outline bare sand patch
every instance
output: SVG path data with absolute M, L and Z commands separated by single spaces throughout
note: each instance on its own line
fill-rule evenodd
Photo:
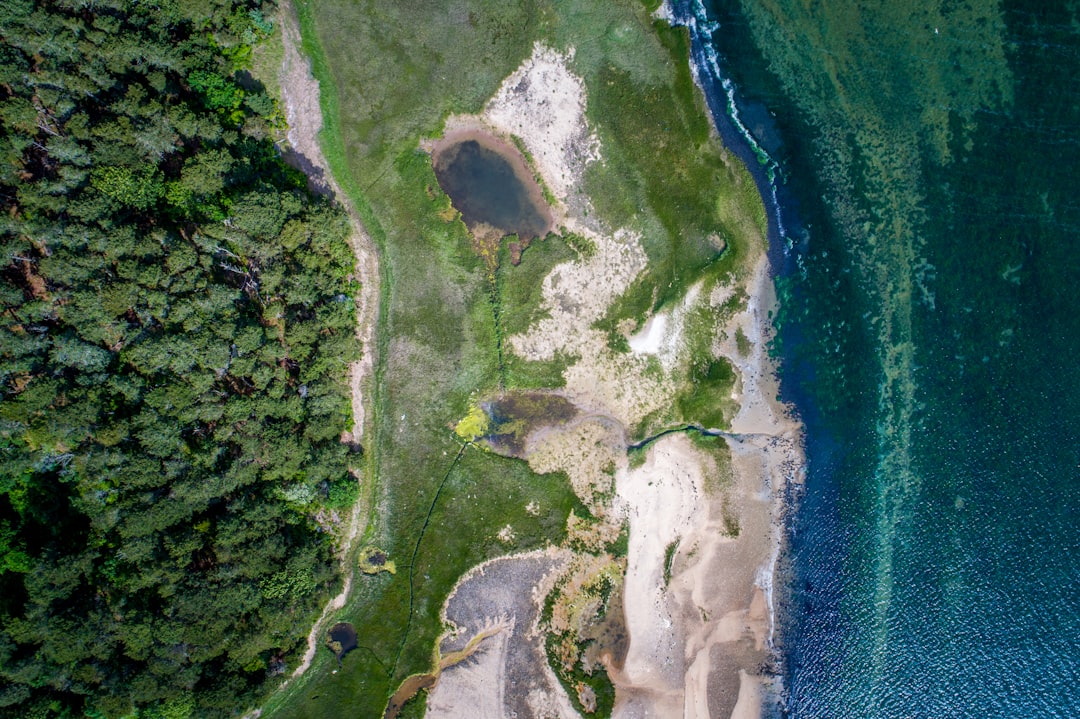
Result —
M 502 719 L 505 715 L 506 661 L 512 633 L 505 631 L 486 640 L 484 645 L 471 659 L 443 672 L 439 682 L 429 692 L 426 717 L 474 717 L 478 719 Z
M 325 195 L 334 191 L 326 160 L 318 143 L 318 136 L 323 124 L 320 105 L 319 84 L 312 73 L 309 59 L 302 54 L 300 32 L 294 8 L 288 1 L 281 6 L 280 16 L 284 54 L 278 77 L 288 128 L 286 134 L 287 145 L 281 147 L 284 159 L 307 175 L 310 190 Z
M 573 57 L 573 51 L 561 53 L 537 41 L 530 57 L 504 81 L 482 114 L 492 126 L 505 133 L 521 138 L 553 194 L 565 205 L 580 185 L 585 166 L 599 157 L 599 139 L 588 128 L 585 118 L 585 88 L 582 80 L 569 71 L 569 64 Z
M 531 469 L 542 474 L 557 471 L 566 472 L 577 495 L 595 516 L 603 517 L 610 513 L 608 507 L 614 492 L 615 471 L 626 464 L 625 437 L 621 426 L 607 418 L 594 416 L 586 418 L 569 426 L 546 432 L 532 441 L 527 455 Z
M 685 540 L 688 528 L 708 523 L 707 510 L 704 504 L 704 479 L 702 465 L 688 437 L 675 433 L 656 441 L 650 450 L 644 464 L 634 469 L 622 470 L 616 479 L 619 504 L 629 522 L 630 530 L 625 587 L 624 611 L 631 640 L 619 685 L 650 690 L 666 695 L 679 692 L 685 671 L 684 632 L 675 622 L 674 608 L 667 599 L 668 588 L 664 577 L 667 546 Z
M 702 287 L 699 283 L 689 288 L 679 304 L 670 310 L 661 310 L 650 317 L 639 331 L 627 338 L 631 351 L 639 355 L 651 355 L 657 357 L 666 371 L 674 372 L 683 354 L 687 314 L 698 305 Z
M 628 343 L 631 350 L 639 354 L 658 354 L 664 341 L 669 319 L 668 313 L 664 312 L 652 316 L 644 325 L 640 331 L 629 337 Z
M 461 662 L 443 670 L 429 696 L 426 717 L 454 719 L 464 716 L 486 719 L 517 717 L 524 719 L 577 719 L 578 715 L 547 662 L 543 636 L 537 629 L 543 599 L 569 559 L 568 551 L 552 549 L 491 560 L 471 570 L 459 582 L 444 605 L 443 618 L 451 629 L 440 641 L 440 653 L 446 655 L 463 649 L 469 638 L 495 624 L 505 627 L 500 633 L 484 640 L 484 646 L 466 662 Z
M 764 688 L 759 679 L 749 674 L 744 670 L 739 670 L 739 690 L 737 702 L 731 713 L 731 719 L 754 719 L 761 717 L 763 708 L 763 698 Z M 699 714 L 703 719 L 710 716 L 707 714 Z
M 544 317 L 523 333 L 507 338 L 507 346 L 522 358 L 533 360 L 547 360 L 558 354 L 580 358 L 564 372 L 566 394 L 586 410 L 610 415 L 627 427 L 634 426 L 646 415 L 660 408 L 670 400 L 674 386 L 668 373 L 654 371 L 646 355 L 616 352 L 609 348 L 606 335 L 592 326 L 630 285 L 647 262 L 638 234 L 625 230 L 600 233 L 585 229 L 582 233 L 595 243 L 596 251 L 590 255 L 557 265 L 545 279 L 542 286 Z

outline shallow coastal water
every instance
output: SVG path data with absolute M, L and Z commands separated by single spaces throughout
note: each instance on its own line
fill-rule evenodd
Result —
M 1080 37 L 1076 13 L 1038 3 L 926 4 L 913 14 L 910 4 L 884 0 L 864 6 L 834 4 L 809 12 L 800 2 L 717 2 L 706 8 L 718 67 L 738 104 L 729 108 L 722 83 L 712 86 L 713 107 L 738 111 L 748 150 L 769 160 L 758 173 L 775 185 L 774 255 L 784 305 L 779 321 L 785 398 L 795 402 L 807 427 L 808 480 L 792 525 L 788 599 L 783 606 L 786 707 L 792 717 L 1070 717 L 1080 715 L 1080 477 L 1080 321 L 1073 293 L 1080 276 L 1075 248 L 1080 222 L 1080 95 L 1073 79 L 1080 70 Z

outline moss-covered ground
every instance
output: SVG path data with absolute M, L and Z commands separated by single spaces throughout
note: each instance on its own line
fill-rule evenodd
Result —
M 569 511 L 584 512 L 562 474 L 538 476 L 524 462 L 483 451 L 453 432 L 478 399 L 503 389 L 560 386 L 567 356 L 542 364 L 499 355 L 500 337 L 521 331 L 538 317 L 541 280 L 554 265 L 587 250 L 574 238 L 551 237 L 531 244 L 516 267 L 502 260 L 494 276 L 472 249 L 465 226 L 451 212 L 418 140 L 437 135 L 449 113 L 475 113 L 541 39 L 558 48 L 576 48 L 572 70 L 586 81 L 590 124 L 601 137 L 603 160 L 591 166 L 584 186 L 604 224 L 640 230 L 650 263 L 647 271 L 608 315 L 610 327 L 678 299 L 695 280 L 741 272 L 744 248 L 763 239 L 764 214 L 747 172 L 724 154 L 712 134 L 688 67 L 686 33 L 653 19 L 645 5 L 627 0 L 558 2 L 390 0 L 301 0 L 298 5 L 306 52 L 322 85 L 325 153 L 336 176 L 380 249 L 382 278 L 372 435 L 366 441 L 373 514 L 362 544 L 378 546 L 396 566 L 397 573 L 357 574 L 350 601 L 335 618 L 355 624 L 361 647 L 347 655 L 338 673 L 331 653 L 322 650 L 309 670 L 265 706 L 266 717 L 379 716 L 390 694 L 407 675 L 428 670 L 441 625 L 438 612 L 456 580 L 483 559 L 562 541 Z M 496 534 L 509 523 L 515 530 L 512 546 L 500 541 Z M 706 366 L 702 381 L 721 380 L 725 369 Z

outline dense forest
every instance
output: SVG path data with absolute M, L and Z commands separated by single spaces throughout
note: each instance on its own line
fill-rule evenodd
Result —
M 303 176 L 284 165 L 272 139 L 281 111 L 247 70 L 254 47 L 272 31 L 273 6 L 244 0 L 3 0 L 0 14 L 0 717 L 233 717 L 278 681 L 298 656 L 309 626 L 337 582 L 333 541 L 324 518 L 357 496 L 349 465 L 358 459 L 340 437 L 351 421 L 345 380 L 348 362 L 356 356 L 354 290 L 347 220 L 339 209 L 308 194 Z

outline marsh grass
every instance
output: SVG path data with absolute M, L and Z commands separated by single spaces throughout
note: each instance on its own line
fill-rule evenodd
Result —
M 543 305 L 543 280 L 557 264 L 588 256 L 588 252 L 595 252 L 595 245 L 585 238 L 575 235 L 550 233 L 544 238 L 532 241 L 522 253 L 518 265 L 511 263 L 511 251 L 507 242 L 501 244 L 498 264 L 495 270 L 494 300 L 499 321 L 500 341 L 526 331 L 533 324 L 547 315 Z M 502 378 L 506 389 L 520 389 L 559 388 L 565 384 L 563 373 L 578 358 L 557 354 L 552 360 L 536 361 L 523 359 L 504 346 L 501 354 Z
M 565 238 L 551 232 L 546 238 L 532 241 L 522 254 L 519 265 L 513 265 L 510 260 L 510 252 L 505 243 L 502 248 L 497 273 L 497 287 L 500 299 L 503 327 L 507 336 L 523 333 L 535 322 L 543 316 L 543 280 L 556 265 L 576 259 L 579 255 L 567 242 Z
M 568 512 L 586 513 L 562 474 L 535 475 L 524 462 L 463 445 L 452 429 L 478 398 L 506 388 L 560 387 L 563 371 L 573 357 L 530 363 L 498 350 L 501 339 L 526 329 L 538 316 L 542 280 L 552 266 L 589 250 L 576 238 L 551 237 L 531 244 L 518 266 L 499 261 L 492 288 L 490 269 L 476 253 L 462 221 L 447 214 L 448 203 L 418 140 L 438 135 L 448 114 L 476 112 L 541 38 L 557 47 L 575 46 L 574 70 L 583 76 L 589 93 L 589 118 L 601 139 L 605 159 L 590 168 L 585 184 L 603 225 L 641 230 L 651 267 L 606 317 L 612 327 L 621 318 L 643 319 L 647 312 L 679 299 L 690 285 L 707 275 L 719 277 L 738 269 L 748 243 L 760 242 L 750 178 L 715 142 L 687 65 L 687 33 L 655 22 L 638 2 L 497 2 L 478 0 L 441 4 L 427 0 L 297 2 L 306 53 L 321 84 L 324 128 L 321 140 L 329 166 L 378 247 L 382 277 L 365 489 L 372 512 L 362 544 L 378 546 L 397 567 L 396 574 L 357 575 L 347 605 L 333 619 L 355 624 L 359 643 L 335 675 L 329 652 L 320 652 L 306 675 L 267 702 L 264 717 L 378 716 L 402 678 L 431 668 L 433 646 L 442 628 L 438 612 L 458 578 L 478 561 L 563 540 Z M 512 547 L 496 537 L 507 524 L 515 531 Z M 716 234 L 728 244 L 723 254 L 709 238 Z M 537 517 L 524 510 L 531 501 L 541 508 Z
M 666 547 L 663 567 L 664 585 L 666 588 L 670 583 L 674 561 L 679 544 L 678 540 L 670 542 Z

